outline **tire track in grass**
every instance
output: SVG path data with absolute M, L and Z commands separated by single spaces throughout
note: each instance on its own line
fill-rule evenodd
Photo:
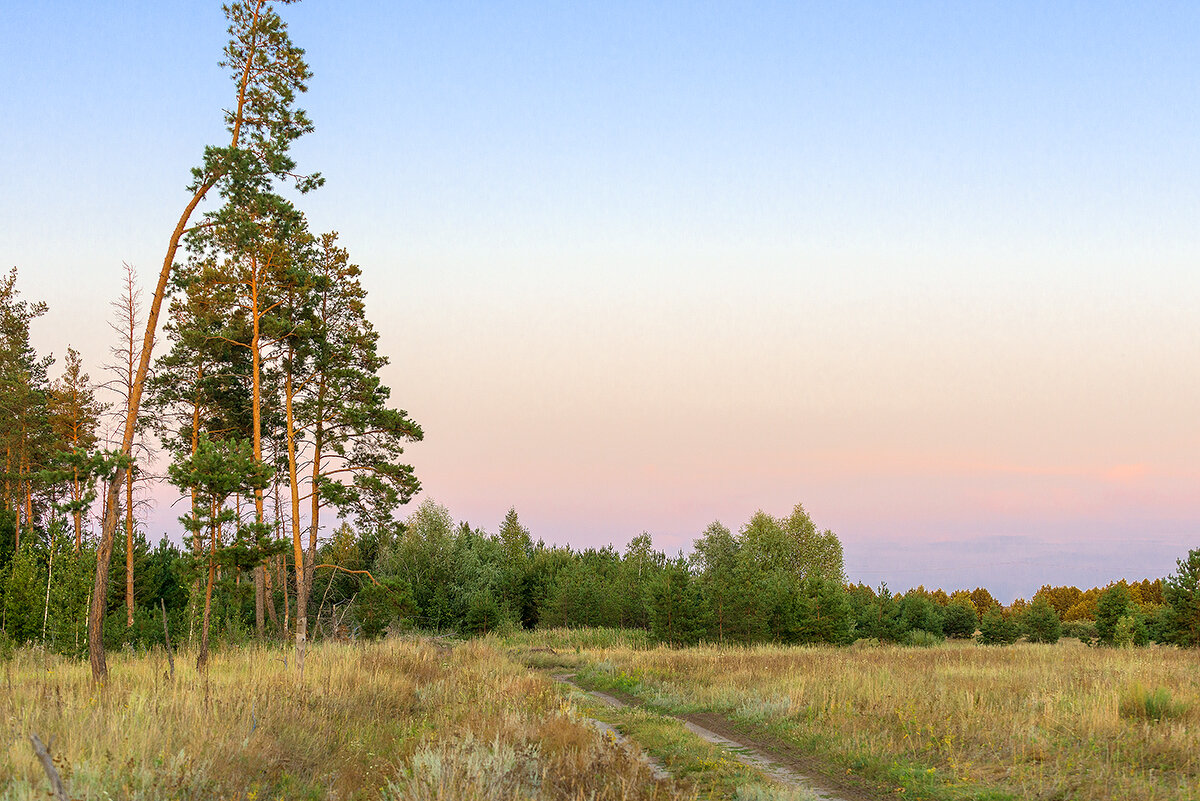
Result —
M 793 789 L 804 791 L 823 801 L 874 801 L 875 797 L 853 789 L 848 792 L 832 789 L 810 776 L 799 772 L 787 763 L 768 754 L 751 744 L 735 738 L 732 728 L 710 715 L 668 715 L 664 715 L 678 720 L 689 731 L 707 742 L 722 748 L 732 757 L 746 766 L 762 773 L 779 783 Z M 635 699 L 625 700 L 605 692 L 586 689 L 574 682 L 574 674 L 555 674 L 552 678 L 590 696 L 606 706 L 621 708 L 643 706 Z M 600 724 L 610 729 L 609 724 Z M 721 732 L 712 730 L 717 727 Z
M 611 737 L 617 744 L 634 751 L 650 768 L 655 779 L 659 781 L 669 780 L 673 777 L 666 767 L 639 747 L 612 725 L 601 720 L 585 716 L 585 721 L 603 735 Z M 618 708 L 628 706 L 623 702 L 605 693 L 591 692 L 585 690 L 574 683 L 567 674 L 558 674 L 553 676 L 556 681 L 566 684 L 594 698 L 607 706 Z

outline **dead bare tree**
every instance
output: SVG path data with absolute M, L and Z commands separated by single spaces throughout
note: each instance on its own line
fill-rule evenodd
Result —
M 123 262 L 124 273 L 121 291 L 117 299 L 109 304 L 115 313 L 109 325 L 117 337 L 117 344 L 110 348 L 111 362 L 104 367 L 113 378 L 101 386 L 119 396 L 118 409 L 126 410 L 133 394 L 140 357 L 138 334 L 141 324 L 142 294 L 134 267 Z M 134 468 L 125 471 L 124 479 L 125 581 L 126 627 L 132 627 L 135 607 L 134 576 L 134 538 L 136 522 L 135 482 L 149 478 L 149 474 Z M 135 465 L 146 463 L 150 454 L 142 436 L 136 436 L 131 454 Z M 143 426 L 138 426 L 139 435 Z

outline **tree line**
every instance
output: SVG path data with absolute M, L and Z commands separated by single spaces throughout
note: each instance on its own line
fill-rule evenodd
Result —
M 810 644 L 895 643 L 925 647 L 949 638 L 1001 645 L 1021 639 L 1051 643 L 1070 635 L 1092 644 L 1137 646 L 1157 642 L 1187 646 L 1200 644 L 1200 551 L 1192 551 L 1170 578 L 1096 588 L 1042 587 L 1031 601 L 1002 605 L 984 588 L 948 592 L 920 587 L 901 593 L 846 582 L 840 543 L 831 531 L 818 529 L 801 505 L 779 518 L 759 511 L 735 532 L 715 522 L 697 539 L 690 555 L 669 556 L 642 533 L 621 550 L 612 547 L 576 549 L 536 540 L 511 509 L 494 534 L 455 520 L 447 509 L 427 499 L 405 520 L 365 529 L 344 522 L 317 549 L 316 560 L 344 568 L 326 574 L 306 601 L 315 637 L 378 637 L 390 630 L 473 635 L 526 628 L 599 627 L 645 629 L 657 641 L 673 645 L 783 643 Z M 149 647 L 162 643 L 164 615 L 173 641 L 202 645 L 205 598 L 214 639 L 226 644 L 288 637 L 299 599 L 279 561 L 267 566 L 267 606 L 276 610 L 258 630 L 255 562 L 230 559 L 210 590 L 206 582 L 209 560 L 165 538 L 152 550 L 138 528 L 131 560 L 138 577 L 134 625 L 124 626 L 122 558 L 115 559 L 106 647 Z M 38 528 L 15 553 L 0 551 L 0 611 L 7 636 L 76 656 L 86 652 L 86 609 L 94 556 L 94 537 L 74 551 L 68 519 L 60 518 L 47 534 Z M 1083 597 L 1094 598 L 1089 616 L 1069 615 Z

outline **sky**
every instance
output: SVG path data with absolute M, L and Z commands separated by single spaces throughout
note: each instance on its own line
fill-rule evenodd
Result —
M 623 543 L 646 530 L 665 551 L 685 550 L 713 519 L 737 529 L 757 508 L 782 516 L 798 502 L 844 542 L 849 579 L 894 588 L 987 586 L 1001 599 L 1030 595 L 1043 583 L 1090 585 L 1165 575 L 1200 539 L 1200 269 L 1200 62 L 1195 59 L 1197 4 L 1035 3 L 384 3 L 307 1 L 282 10 L 315 75 L 302 102 L 317 126 L 294 150 L 302 170 L 322 172 L 327 185 L 303 201 L 314 231 L 336 230 L 363 272 L 395 402 L 423 426 L 426 440 L 408 449 L 424 492 L 470 523 L 494 531 L 511 505 L 538 539 L 577 546 Z M 107 324 L 126 261 L 151 285 L 205 143 L 219 142 L 232 85 L 217 64 L 226 28 L 218 3 L 8 1 L 0 33 L 0 267 L 18 266 L 23 296 L 50 304 L 32 332 L 37 349 L 60 357 L 73 344 L 98 376 L 113 338 Z M 173 530 L 174 511 L 163 493 L 150 526 Z

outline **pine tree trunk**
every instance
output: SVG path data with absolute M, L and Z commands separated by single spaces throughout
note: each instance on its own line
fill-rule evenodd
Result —
M 74 474 L 72 494 L 72 501 L 74 506 L 73 515 L 73 519 L 75 531 L 75 551 L 77 554 L 81 550 L 82 534 L 82 517 L 83 513 L 80 507 L 82 499 L 82 490 L 77 469 L 75 469 Z
M 286 551 L 279 555 L 279 563 L 278 578 L 283 594 L 283 631 L 285 638 L 291 631 L 290 625 L 289 606 L 290 602 L 288 589 L 286 555 Z
M 27 479 L 26 484 L 25 507 L 26 511 L 25 513 L 27 526 L 30 537 L 34 536 L 34 528 L 32 506 L 32 482 Z
M 208 650 L 211 603 L 216 570 L 215 557 L 216 543 L 218 538 L 216 527 L 213 531 L 213 544 L 210 553 L 205 599 L 202 620 L 201 644 L 197 660 L 197 667 L 200 671 L 205 669 L 208 661 Z M 214 502 L 214 516 L 216 506 Z
M 141 399 L 152 353 L 157 324 L 178 246 L 193 211 L 217 180 L 213 177 L 198 189 L 181 216 L 172 235 L 147 318 L 146 328 L 135 381 L 128 399 L 121 451 L 122 456 L 132 459 L 132 448 Z M 117 523 L 116 513 L 120 488 L 128 470 L 120 467 L 114 474 L 107 491 L 107 505 L 97 553 L 97 562 L 92 595 L 93 601 L 89 614 L 89 657 L 94 681 L 101 682 L 107 677 L 107 665 L 103 641 L 103 610 L 107 604 L 107 582 Z
M 253 454 L 256 461 L 262 462 L 261 386 L 260 307 L 260 266 L 256 255 L 252 259 L 251 282 L 250 286 L 252 331 L 250 346 L 252 365 L 252 432 Z M 265 624 L 264 615 L 264 585 L 263 566 L 260 562 L 255 568 L 255 620 L 257 637 L 261 639 L 264 635 Z M 264 489 L 257 486 L 254 490 L 255 516 L 255 523 L 261 527 L 264 519 Z
M 133 551 L 134 527 L 133 508 L 133 486 L 134 476 L 132 470 L 127 473 L 125 485 L 126 493 L 126 519 L 125 523 L 126 543 L 125 559 L 126 563 L 125 590 L 125 597 L 127 617 L 127 628 L 132 628 L 134 619 L 134 574 Z
M 10 443 L 6 448 L 4 487 L 4 501 L 6 510 L 15 509 L 15 502 L 13 493 L 13 489 L 10 484 L 10 477 L 12 469 L 12 448 Z
M 295 646 L 298 669 L 302 676 L 305 645 L 307 619 L 306 614 L 307 594 L 305 590 L 304 554 L 301 533 L 299 486 L 296 446 L 296 434 L 293 402 L 295 391 L 291 373 L 292 359 L 289 359 L 285 375 L 285 412 L 291 508 L 293 548 L 295 565 L 297 594 Z M 286 607 L 286 580 L 285 582 L 285 609 Z M 316 485 L 311 491 L 316 492 Z

